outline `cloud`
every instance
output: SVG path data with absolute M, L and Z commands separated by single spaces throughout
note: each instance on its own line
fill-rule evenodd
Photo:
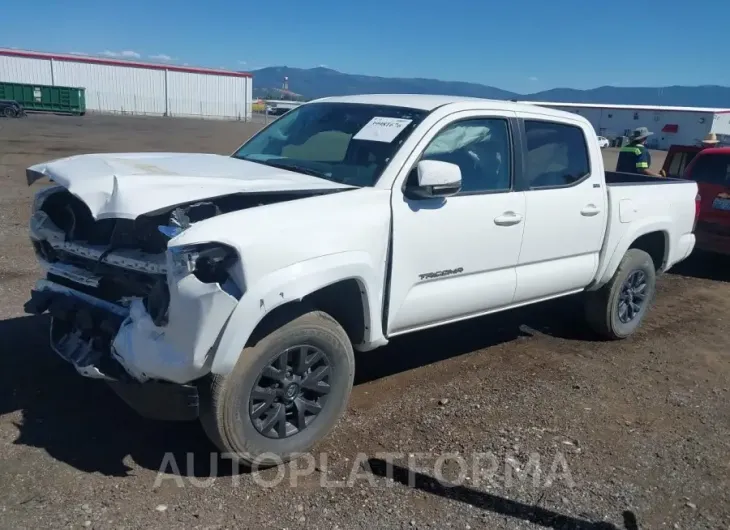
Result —
M 147 58 L 154 60 L 165 61 L 174 61 L 173 57 L 170 56 L 166 54 L 156 54 L 155 55 L 151 55 Z
M 246 65 L 247 63 L 246 61 L 240 60 L 236 62 L 240 65 Z
M 328 68 L 328 65 L 324 64 L 319 64 L 318 67 L 323 68 Z
M 128 58 L 133 58 L 137 59 L 141 57 L 141 54 L 130 50 L 126 50 L 118 52 L 107 50 L 99 54 L 107 57 Z
M 88 56 L 89 54 L 84 52 L 72 51 L 68 53 L 71 55 L 82 56 Z
M 533 82 L 538 81 L 538 78 L 534 76 L 532 76 L 528 78 L 528 80 Z

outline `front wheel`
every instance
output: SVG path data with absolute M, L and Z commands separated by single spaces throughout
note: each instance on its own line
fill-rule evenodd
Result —
M 626 338 L 635 332 L 643 320 L 655 294 L 656 282 L 656 271 L 651 256 L 642 249 L 628 249 L 611 280 L 598 290 L 586 293 L 585 308 L 587 322 L 593 330 L 604 338 L 616 340 Z
M 17 117 L 18 113 L 17 113 L 16 109 L 15 109 L 11 107 L 6 107 L 3 111 L 4 116 L 8 118 L 13 118 Z
M 309 450 L 314 444 L 328 434 L 345 410 L 354 380 L 354 353 L 346 332 L 331 316 L 319 310 L 290 314 L 280 326 L 265 334 L 254 345 L 244 348 L 232 372 L 225 376 L 214 376 L 201 387 L 201 422 L 208 436 L 220 449 L 246 466 L 266 467 L 286 462 Z

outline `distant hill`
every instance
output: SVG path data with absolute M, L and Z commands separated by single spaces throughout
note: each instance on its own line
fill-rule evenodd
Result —
M 307 99 L 336 95 L 347 95 L 369 93 L 414 93 L 479 97 L 491 99 L 515 99 L 562 102 L 651 105 L 714 107 L 730 108 L 730 87 L 714 86 L 674 86 L 657 88 L 639 87 L 621 87 L 607 86 L 586 90 L 558 88 L 531 94 L 519 94 L 483 84 L 416 78 L 391 78 L 349 74 L 322 67 L 307 69 L 302 69 L 279 66 L 254 70 L 254 96 L 263 97 L 280 88 L 285 77 L 289 77 L 289 89 Z
M 289 77 L 289 89 L 310 99 L 335 95 L 349 95 L 367 93 L 403 93 L 456 95 L 488 98 L 493 99 L 508 99 L 516 97 L 514 93 L 496 88 L 474 83 L 438 81 L 438 80 L 411 78 L 390 78 L 348 74 L 321 67 L 309 69 L 301 69 L 285 67 L 269 67 L 251 72 L 255 78 L 253 82 L 255 95 L 273 88 L 280 88 L 285 77 Z
M 558 88 L 527 95 L 520 98 L 547 101 L 582 103 L 597 103 L 645 105 L 683 106 L 702 107 L 730 108 L 730 87 L 714 86 L 673 86 L 656 88 L 644 87 L 621 87 L 605 86 L 593 89 L 582 90 L 563 88 Z

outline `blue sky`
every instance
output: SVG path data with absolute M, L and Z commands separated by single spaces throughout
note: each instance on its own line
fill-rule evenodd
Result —
M 603 85 L 650 86 L 716 84 L 730 86 L 730 70 L 725 67 L 722 22 L 713 30 L 713 21 L 730 20 L 730 0 L 707 0 L 698 5 L 698 12 L 710 18 L 690 17 L 692 3 L 673 0 L 653 3 L 604 0 L 468 0 L 383 0 L 353 1 L 343 0 L 243 2 L 216 0 L 127 0 L 120 2 L 37 0 L 28 4 L 13 1 L 3 8 L 4 21 L 23 21 L 16 24 L 3 24 L 0 46 L 51 52 L 115 56 L 241 70 L 272 66 L 312 67 L 324 65 L 343 72 L 385 76 L 422 77 L 477 82 L 525 93 L 556 87 L 589 88 Z

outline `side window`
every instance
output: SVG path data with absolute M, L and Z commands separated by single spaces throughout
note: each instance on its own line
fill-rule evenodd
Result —
M 460 167 L 462 180 L 462 192 L 481 192 L 508 191 L 511 187 L 511 165 L 509 127 L 506 119 L 474 119 L 452 123 L 436 135 L 424 152 L 420 160 L 435 160 L 453 163 Z
M 686 165 L 687 153 L 685 152 L 676 152 L 671 159 L 668 172 L 668 176 L 675 177 L 679 177 L 683 175 L 684 169 Z
M 544 121 L 537 121 L 525 120 L 525 128 L 527 144 L 526 171 L 526 178 L 530 188 L 559 187 L 573 184 L 582 179 L 590 173 L 590 167 L 587 143 L 582 129 L 575 126 Z
M 692 170 L 691 178 L 699 183 L 717 184 L 724 185 L 728 184 L 729 173 L 730 169 L 729 165 L 730 157 L 719 155 L 706 155 L 698 158 Z

